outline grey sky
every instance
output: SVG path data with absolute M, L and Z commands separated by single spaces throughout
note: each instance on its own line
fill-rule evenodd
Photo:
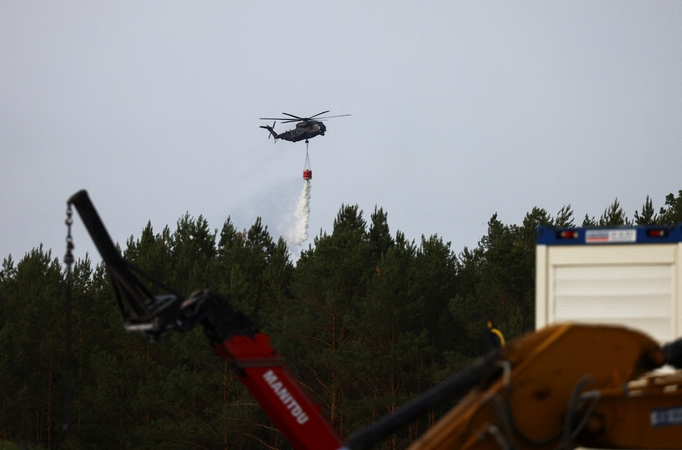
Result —
M 392 234 L 401 229 L 410 240 L 438 233 L 458 252 L 479 241 L 493 212 L 505 223 L 518 223 L 534 205 L 554 213 L 571 202 L 579 223 L 586 213 L 598 217 L 617 196 L 630 217 L 650 194 L 659 209 L 666 194 L 682 189 L 682 1 L 498 2 L 476 1 L 283 2 L 189 1 L 45 2 L 0 0 L 0 252 L 0 260 L 11 253 L 15 261 L 41 243 L 60 258 L 64 252 L 65 200 L 78 189 L 87 188 L 115 242 L 138 236 L 149 219 L 157 232 L 186 213 L 205 216 L 212 228 L 220 228 L 229 215 L 238 228 L 248 228 L 260 215 L 275 237 L 284 230 L 301 190 L 306 144 L 270 141 L 258 118 L 278 116 L 283 112 L 308 116 L 329 109 L 332 114 L 353 114 L 327 122 L 328 133 L 309 142 L 313 174 L 309 244 L 321 230 L 329 231 L 341 204 L 358 204 L 368 218 L 376 205 L 387 211 Z M 74 235 L 77 258 L 94 249 L 78 219 Z

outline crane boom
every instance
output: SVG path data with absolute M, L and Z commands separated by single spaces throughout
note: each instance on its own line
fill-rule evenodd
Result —
M 83 190 L 71 197 L 68 202 L 75 206 L 100 253 L 112 279 L 126 330 L 139 333 L 151 342 L 156 342 L 171 331 L 189 331 L 197 322 L 202 324 L 215 353 L 229 363 L 236 371 L 241 382 L 254 397 L 293 448 L 304 450 L 335 450 L 341 447 L 342 441 L 334 427 L 306 392 L 271 345 L 269 337 L 258 330 L 251 320 L 231 307 L 219 294 L 206 290 L 196 292 L 187 298 L 169 288 L 124 260 L 118 252 L 89 198 L 87 192 Z M 134 271 L 170 293 L 153 297 L 132 272 Z

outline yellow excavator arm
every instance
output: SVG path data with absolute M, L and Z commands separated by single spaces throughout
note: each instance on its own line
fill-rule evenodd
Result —
M 645 334 L 621 327 L 566 324 L 553 326 L 507 343 L 502 349 L 497 363 L 501 370 L 496 376 L 479 384 L 456 406 L 411 446 L 409 450 L 492 449 L 569 449 L 578 446 L 597 448 L 638 448 L 659 449 L 682 448 L 682 373 L 676 372 L 666 364 L 682 367 L 680 352 L 681 340 L 663 348 Z

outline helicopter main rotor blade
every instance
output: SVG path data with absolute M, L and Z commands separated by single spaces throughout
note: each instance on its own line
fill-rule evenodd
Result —
M 315 120 L 319 120 L 323 121 L 327 119 L 334 118 L 338 117 L 351 116 L 351 114 L 345 114 L 341 115 L 329 116 L 323 117 L 319 117 Z
M 301 121 L 298 119 L 280 118 L 259 118 L 259 120 L 274 120 L 281 121 L 281 123 L 286 123 L 297 122 Z
M 329 112 L 329 110 L 328 110 L 317 114 L 310 117 L 309 120 L 316 117 Z
M 318 114 L 308 117 L 301 117 L 288 113 L 284 112 L 281 114 L 289 116 L 285 118 L 259 118 L 259 120 L 277 120 L 282 122 L 280 123 L 289 123 L 301 121 L 318 120 L 325 120 L 331 118 L 349 116 L 352 114 L 334 115 L 335 116 L 317 117 L 329 112 L 329 110 L 318 113 Z

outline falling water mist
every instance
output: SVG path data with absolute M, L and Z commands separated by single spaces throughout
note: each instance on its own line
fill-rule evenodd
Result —
M 308 228 L 310 213 L 311 180 L 305 180 L 304 185 L 294 216 L 294 225 L 290 235 L 290 243 L 297 245 L 299 245 L 308 238 Z

